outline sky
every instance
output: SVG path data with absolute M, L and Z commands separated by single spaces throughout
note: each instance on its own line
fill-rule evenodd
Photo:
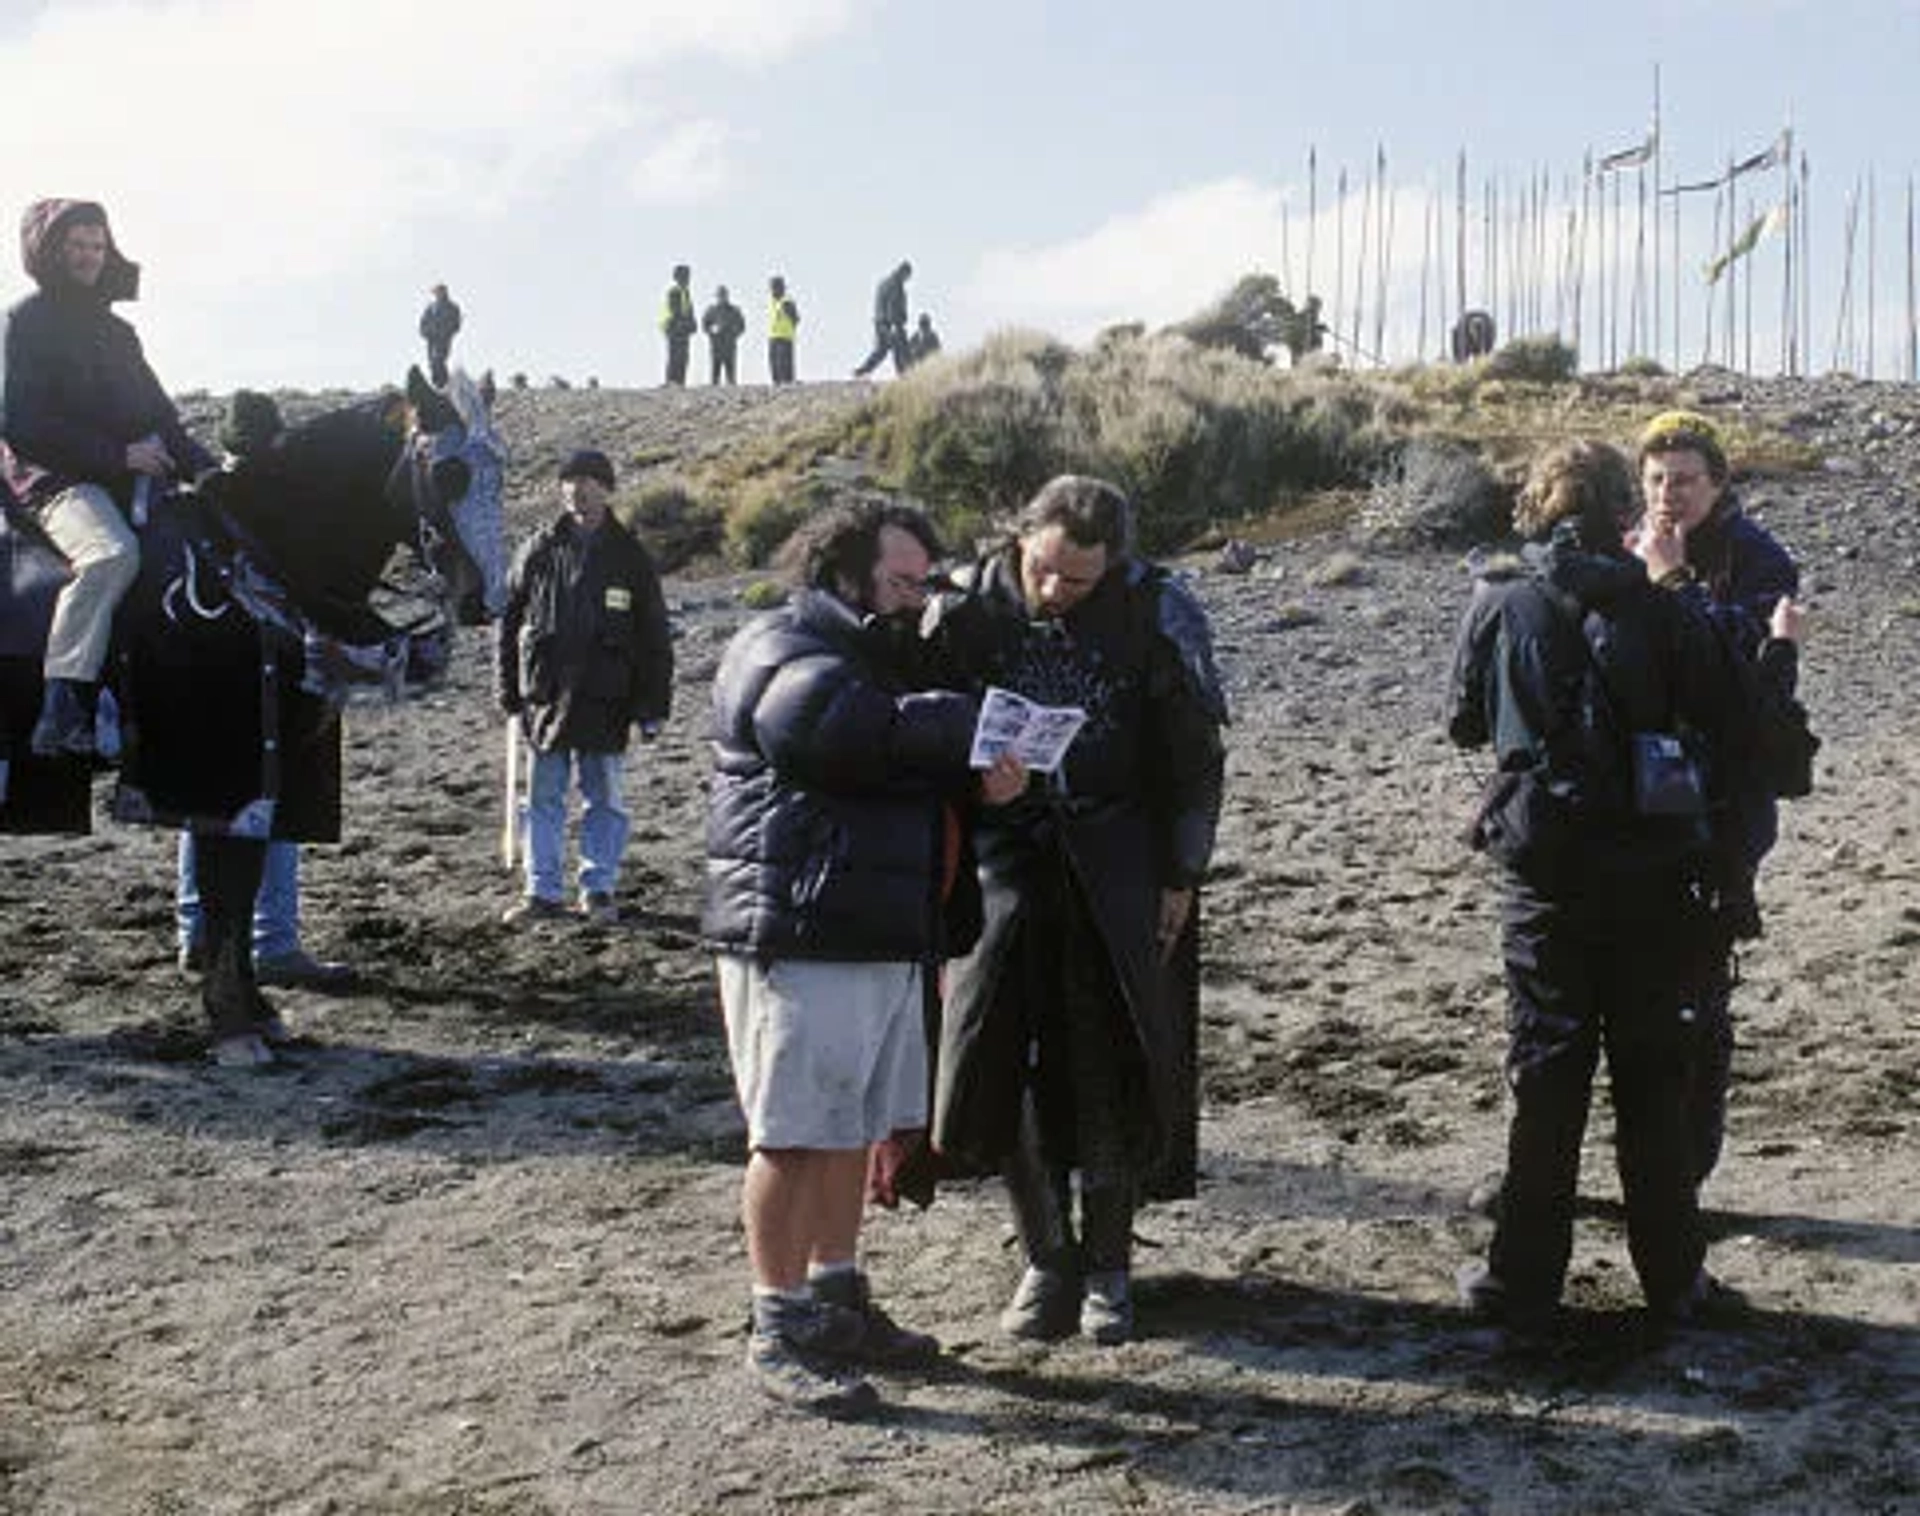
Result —
M 1569 322 L 1579 272 L 1582 362 L 1676 353 L 1672 221 L 1662 212 L 1658 264 L 1635 198 L 1654 169 L 1611 176 L 1623 210 L 1603 231 L 1590 199 L 1578 259 L 1566 250 L 1585 160 L 1640 144 L 1660 98 L 1660 184 L 1708 179 L 1791 131 L 1807 166 L 1803 351 L 1809 366 L 1908 377 L 1908 199 L 1920 162 L 1912 99 L 1920 0 L 1615 0 L 1604 6 L 1387 0 L 544 0 L 0 0 L 0 215 L 53 195 L 103 200 L 122 248 L 145 267 L 141 301 L 123 307 L 171 389 L 368 387 L 396 379 L 421 352 L 415 327 L 431 283 L 448 282 L 467 319 L 454 356 L 472 369 L 638 387 L 661 377 L 660 299 L 672 265 L 690 263 L 700 304 L 723 282 L 749 316 L 741 379 L 764 381 L 765 279 L 783 272 L 802 310 L 800 378 L 844 377 L 870 346 L 873 283 L 903 258 L 913 261 L 912 309 L 931 312 L 950 350 L 1014 325 L 1082 344 L 1113 322 L 1170 323 L 1198 311 L 1248 271 L 1273 272 L 1296 297 L 1317 289 L 1350 362 L 1438 355 L 1457 302 L 1457 182 L 1463 152 L 1468 186 L 1467 303 L 1492 310 L 1502 335 Z M 1737 266 L 1734 358 L 1771 372 L 1779 366 L 1787 238 L 1773 235 Z M 1731 237 L 1704 194 L 1681 200 L 1678 356 L 1689 367 L 1707 350 L 1705 260 Z M 1785 177 L 1774 170 L 1741 179 L 1730 218 L 1737 229 L 1779 199 Z M 10 254 L 0 301 L 31 288 Z M 1729 329 L 1725 300 L 1714 305 L 1716 357 Z

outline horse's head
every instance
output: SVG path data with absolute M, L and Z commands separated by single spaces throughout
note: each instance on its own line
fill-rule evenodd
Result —
M 444 392 L 434 388 L 415 366 L 407 375 L 406 399 L 412 422 L 408 444 L 390 482 L 389 498 L 417 522 L 413 540 L 423 561 L 442 586 L 442 598 L 450 614 L 462 624 L 477 624 L 495 618 L 505 605 L 506 555 L 504 512 L 504 449 L 493 430 L 482 391 L 463 371 L 455 369 Z

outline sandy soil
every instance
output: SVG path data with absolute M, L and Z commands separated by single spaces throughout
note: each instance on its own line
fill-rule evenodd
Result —
M 7 841 L 0 856 L 0 1511 L 41 1513 L 1192 1512 L 1920 1512 L 1920 957 L 1919 426 L 1895 390 L 1798 386 L 1747 395 L 1833 455 L 1832 470 L 1756 491 L 1760 514 L 1803 554 L 1816 613 L 1804 687 L 1827 743 L 1817 795 L 1791 808 L 1763 890 L 1771 932 L 1744 960 L 1730 1153 L 1709 1190 L 1713 1269 L 1752 1298 L 1747 1320 L 1650 1344 L 1636 1330 L 1603 1102 L 1595 1113 L 1571 1290 L 1584 1324 L 1565 1354 L 1515 1360 L 1453 1308 L 1452 1274 L 1487 1238 L 1462 1197 L 1500 1155 L 1502 1012 L 1488 878 L 1453 838 L 1476 783 L 1436 730 L 1440 680 L 1466 580 L 1448 555 L 1359 551 L 1332 535 L 1278 545 L 1244 578 L 1196 565 L 1236 704 L 1226 825 L 1207 907 L 1202 1194 L 1141 1218 L 1140 1340 L 1118 1350 L 1008 1345 L 992 1322 L 1018 1271 L 1000 1198 L 987 1186 L 949 1187 L 930 1211 L 876 1216 L 868 1263 L 895 1314 L 944 1338 L 939 1371 L 885 1382 L 886 1413 L 866 1425 L 823 1425 L 762 1403 L 741 1376 L 745 1272 L 735 1204 L 742 1142 L 696 924 L 706 682 L 739 612 L 731 580 L 674 583 L 682 695 L 665 737 L 630 766 L 636 823 L 619 929 L 501 927 L 514 884 L 497 866 L 499 728 L 488 707 L 484 641 L 468 636 L 446 689 L 404 708 L 353 714 L 346 843 L 308 857 L 308 943 L 362 969 L 358 994 L 278 996 L 305 1045 L 264 1076 L 210 1068 L 170 935 L 170 837 L 104 824 L 91 840 Z M 589 430 L 574 395 L 504 403 L 521 456 L 549 457 Z M 591 396 L 638 436 L 664 413 L 652 396 Z

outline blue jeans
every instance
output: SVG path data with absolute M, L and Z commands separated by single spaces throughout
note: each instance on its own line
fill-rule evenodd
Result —
M 252 925 L 252 944 L 255 960 L 280 957 L 298 951 L 300 944 L 298 844 L 275 840 L 266 845 L 264 876 L 256 899 Z M 201 907 L 195 875 L 195 848 L 192 832 L 180 833 L 177 861 L 176 923 L 178 944 L 184 950 L 199 936 L 201 924 Z
M 583 803 L 580 829 L 578 881 L 581 893 L 614 893 L 631 820 L 623 797 L 623 754 L 559 750 L 534 753 L 525 823 L 526 894 L 556 903 L 562 900 L 568 786 L 570 775 L 576 773 Z

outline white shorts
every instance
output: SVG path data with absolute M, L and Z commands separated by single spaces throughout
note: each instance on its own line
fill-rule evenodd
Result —
M 896 1129 L 925 1126 L 928 1078 L 920 966 L 909 963 L 856 963 L 779 960 L 764 966 L 748 957 L 722 953 L 715 960 L 736 1085 L 754 1149 L 848 1150 L 879 1142 Z

